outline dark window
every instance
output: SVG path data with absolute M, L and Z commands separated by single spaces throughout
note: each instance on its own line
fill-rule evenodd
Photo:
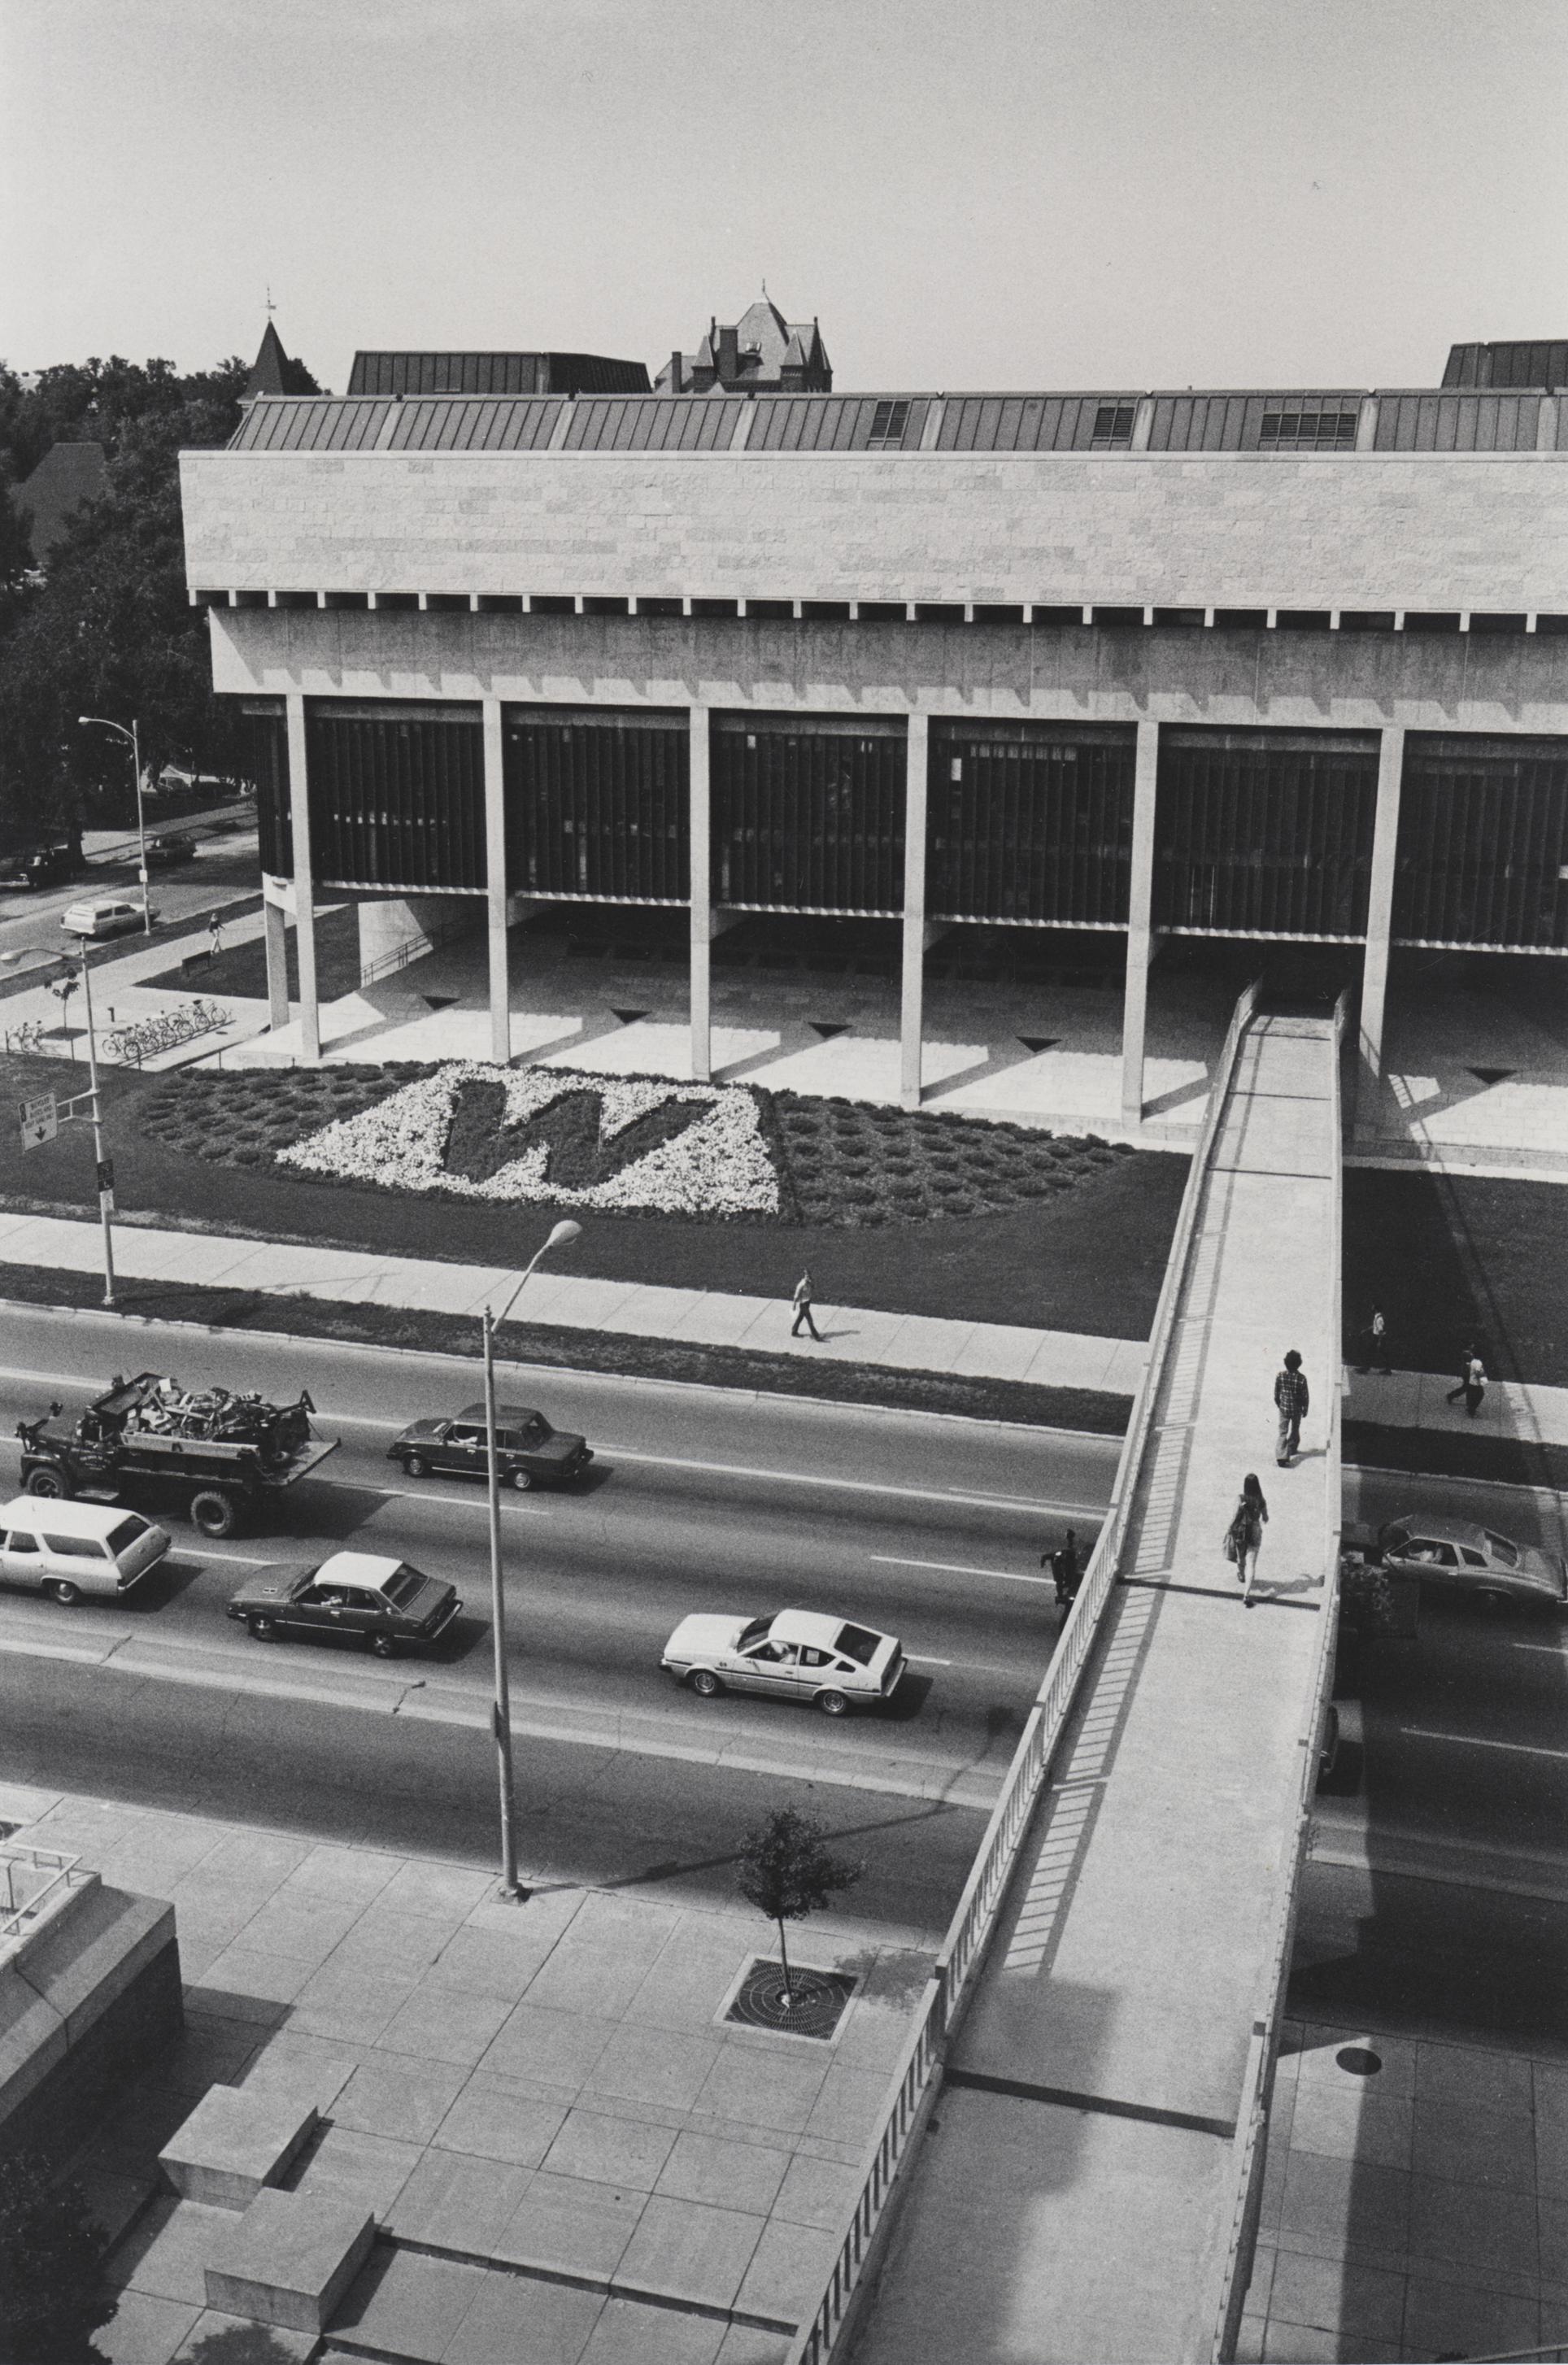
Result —
M 285 713 L 248 707 L 244 712 L 245 745 L 248 773 L 256 787 L 260 868 L 263 873 L 289 879 L 293 874 L 292 816 Z
M 823 717 L 801 722 L 754 715 L 716 717 L 712 734 L 714 901 L 738 907 L 896 913 L 902 907 L 905 734 Z
M 12 1530 L 7 1537 L 6 1549 L 15 1554 L 25 1554 L 37 1553 L 39 1548 L 38 1538 L 28 1530 Z
M 1360 408 L 1317 408 L 1291 406 L 1279 409 L 1265 409 L 1259 426 L 1259 448 L 1301 450 L 1354 448 Z
M 880 446 L 901 444 L 907 426 L 911 406 L 908 400 L 879 400 L 876 405 L 869 432 L 868 449 L 875 449 Z
M 862 1667 L 868 1665 L 884 1639 L 874 1631 L 846 1623 L 840 1628 L 835 1645 L 836 1649 Z
M 1208 731 L 1181 727 L 1161 731 L 1156 828 L 1156 923 L 1177 931 L 1354 939 L 1365 932 L 1378 768 L 1377 742 L 1369 736 L 1320 733 Z
M 130 1515 L 117 1523 L 109 1532 L 106 1541 L 110 1554 L 117 1554 L 126 1550 L 140 1539 L 148 1530 L 149 1522 L 134 1515 Z
M 96 1539 L 52 1534 L 45 1531 L 42 1538 L 44 1548 L 59 1557 L 99 1561 L 107 1556 L 107 1547 Z
M 515 709 L 507 710 L 503 741 L 509 890 L 543 896 L 673 903 L 687 900 L 689 871 L 689 734 L 684 719 L 605 710 Z
M 1023 724 L 937 726 L 931 733 L 928 794 L 929 835 L 928 908 L 935 915 L 1057 925 L 1126 925 L 1128 910 L 1135 748 L 1132 730 Z
M 312 852 L 319 883 L 378 887 L 393 892 L 442 889 L 482 892 L 486 880 L 482 741 L 478 710 L 462 707 L 366 705 L 324 701 L 307 710 Z
M 1097 407 L 1094 419 L 1091 449 L 1103 449 L 1127 445 L 1130 442 L 1135 423 L 1137 405 L 1133 404 L 1103 404 Z
M 398 1568 L 386 1580 L 381 1588 L 382 1596 L 395 1606 L 403 1607 L 416 1597 L 425 1581 L 420 1573 L 405 1565 Z
M 1562 875 L 1568 861 L 1568 739 L 1495 739 L 1412 734 L 1406 739 L 1393 928 L 1395 939 L 1439 944 L 1568 949 L 1568 885 Z

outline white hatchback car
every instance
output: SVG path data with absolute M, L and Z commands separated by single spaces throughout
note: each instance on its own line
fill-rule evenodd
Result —
M 84 937 L 106 938 L 139 928 L 143 925 L 140 903 L 119 899 L 106 899 L 73 904 L 66 908 L 62 916 L 62 926 L 66 932 Z M 154 924 L 159 918 L 158 911 L 154 908 L 149 915 Z
M 0 1508 L 0 1582 L 44 1593 L 69 1607 L 85 1597 L 121 1597 L 169 1552 L 172 1540 L 163 1529 L 116 1505 L 23 1495 Z
M 813 1703 L 827 1715 L 843 1716 L 852 1705 L 884 1705 L 890 1700 L 907 1664 L 897 1638 L 823 1614 L 790 1610 L 749 1619 L 700 1613 L 683 1620 L 667 1642 L 660 1664 L 704 1698 L 729 1689 Z

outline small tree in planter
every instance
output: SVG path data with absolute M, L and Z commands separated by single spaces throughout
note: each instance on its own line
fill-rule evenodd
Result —
M 820 1822 L 791 1809 L 776 1810 L 748 1833 L 743 1843 L 736 1884 L 743 1899 L 777 1923 L 779 1936 L 786 2012 L 794 2004 L 785 1932 L 786 1922 L 804 1918 L 860 1879 L 864 1866 L 835 1855 L 825 1845 L 825 1829 Z
M 91 2336 L 116 2315 L 118 2301 L 101 2281 L 102 2241 L 88 2216 L 86 2199 L 78 2184 L 53 2184 L 47 2161 L 25 2154 L 0 2160 L 0 2365 L 107 2365 Z

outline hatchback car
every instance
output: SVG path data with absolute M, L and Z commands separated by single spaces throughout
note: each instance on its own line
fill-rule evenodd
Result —
M 1494 1608 L 1514 1604 L 1561 1609 L 1568 1600 L 1568 1570 L 1562 1557 L 1537 1547 L 1518 1544 L 1482 1524 L 1413 1511 L 1388 1521 L 1375 1530 L 1361 1527 L 1346 1529 L 1346 1546 L 1360 1550 L 1394 1573 L 1467 1594 Z
M 594 1455 L 580 1434 L 555 1431 L 541 1412 L 513 1405 L 497 1406 L 498 1463 L 501 1483 L 524 1492 L 537 1485 L 569 1484 L 584 1475 Z M 487 1424 L 484 1404 L 471 1405 L 454 1418 L 420 1419 L 409 1426 L 387 1449 L 388 1458 L 400 1462 L 405 1474 L 415 1479 L 431 1474 L 487 1477 Z
M 84 1597 L 120 1597 L 168 1554 L 172 1541 L 164 1529 L 117 1506 L 81 1501 L 44 1499 L 28 1493 L 0 1508 L 0 1579 L 9 1586 L 42 1592 L 65 1606 L 73 1606 Z
M 402 1644 L 427 1644 L 440 1639 L 464 1608 L 451 1583 L 429 1576 L 403 1560 L 349 1551 L 338 1552 L 320 1564 L 272 1565 L 258 1569 L 230 1600 L 228 1616 L 245 1622 L 252 1638 L 268 1642 L 294 1633 L 308 1639 L 342 1635 L 358 1640 L 377 1655 L 391 1658 Z
M 144 921 L 140 903 L 118 899 L 79 903 L 67 907 L 62 916 L 62 926 L 69 933 L 89 938 L 107 938 L 140 928 Z M 149 915 L 154 923 L 159 914 L 155 908 Z
M 700 1613 L 684 1619 L 668 1641 L 660 1664 L 704 1698 L 731 1689 L 812 1703 L 827 1715 L 841 1716 L 854 1705 L 884 1706 L 892 1697 L 907 1664 L 897 1638 L 823 1614 L 790 1610 L 748 1619 Z

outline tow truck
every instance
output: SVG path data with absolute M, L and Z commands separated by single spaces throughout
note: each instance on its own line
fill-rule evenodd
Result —
M 342 1441 L 319 1437 L 312 1428 L 313 1401 L 305 1391 L 292 1404 L 274 1405 L 255 1394 L 235 1394 L 224 1388 L 187 1391 L 174 1379 L 147 1371 L 128 1378 L 120 1374 L 69 1425 L 62 1422 L 58 1400 L 39 1420 L 18 1422 L 24 1491 L 44 1497 L 95 1496 L 113 1500 L 142 1494 L 177 1501 L 183 1496 L 192 1524 L 209 1537 L 225 1537 L 263 1513 L 270 1498 L 318 1469 Z

